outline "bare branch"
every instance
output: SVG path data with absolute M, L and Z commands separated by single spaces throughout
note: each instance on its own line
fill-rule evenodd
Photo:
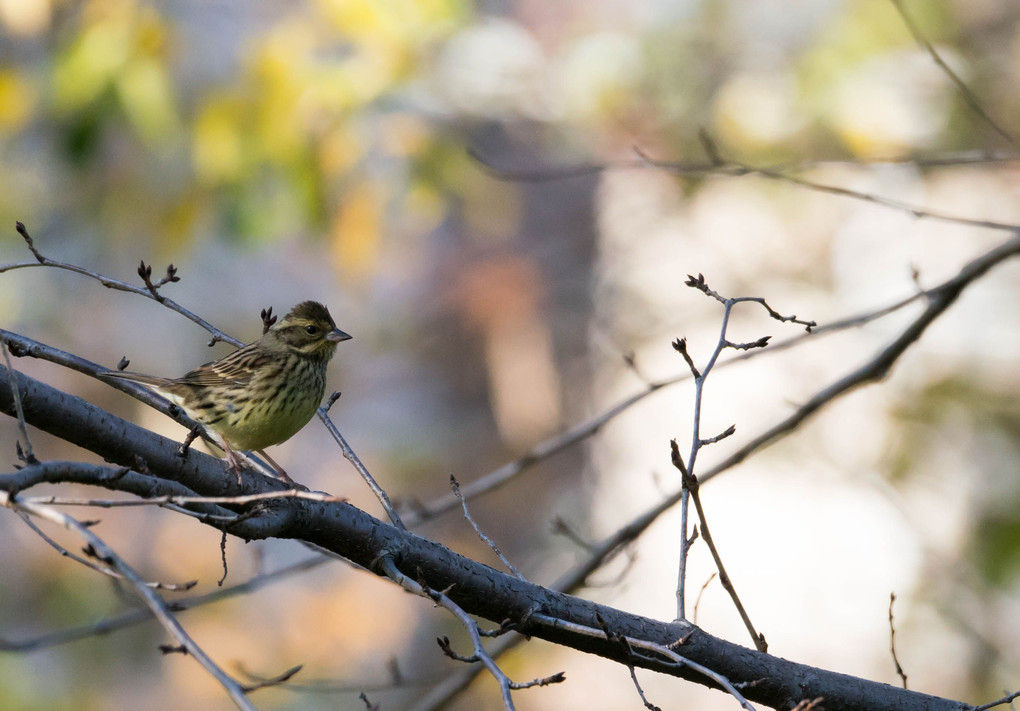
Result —
M 712 166 L 707 169 L 692 169 L 688 166 L 664 160 L 655 159 L 637 148 L 636 153 L 650 165 L 674 174 L 708 174 L 755 175 L 778 182 L 782 182 L 816 192 L 834 195 L 868 203 L 906 213 L 918 219 L 930 219 L 943 222 L 995 230 L 1013 232 L 1020 227 L 1016 224 L 962 217 L 927 209 L 920 206 L 879 195 L 812 181 L 774 168 L 756 167 L 732 161 L 720 167 Z
M 692 358 L 687 349 L 687 341 L 685 337 L 684 338 L 676 339 L 672 344 L 673 348 L 681 354 L 690 369 L 691 373 L 694 378 L 698 378 L 702 376 L 694 363 Z
M 171 300 L 161 295 L 153 296 L 149 289 L 135 286 L 128 283 L 110 278 L 85 268 L 51 259 L 42 255 L 35 247 L 24 225 L 18 221 L 16 230 L 21 234 L 37 261 L 31 262 L 0 265 L 0 273 L 11 270 L 32 267 L 51 267 L 70 271 L 94 279 L 106 287 L 143 296 L 155 300 L 212 333 L 217 340 L 227 342 L 239 347 L 244 344 L 222 332 L 200 317 Z
M 0 638 L 0 650 L 26 652 L 64 644 L 86 638 L 103 635 L 151 620 L 152 614 L 148 607 L 144 607 L 107 617 L 94 622 L 58 630 L 34 638 L 17 641 Z M 201 595 L 176 599 L 172 604 L 173 611 L 184 611 L 211 603 L 250 593 L 268 585 L 328 563 L 331 559 L 321 555 L 314 555 L 274 571 L 258 575 L 242 583 Z
M 280 499 L 296 498 L 326 503 L 346 502 L 346 498 L 323 493 L 292 489 L 279 491 L 262 492 L 256 494 L 229 496 L 192 496 L 170 495 L 148 498 L 126 499 L 103 499 L 75 498 L 55 496 L 37 497 L 25 499 L 41 505 L 91 506 L 103 508 L 116 508 L 154 506 L 161 507 L 171 504 L 182 506 L 197 504 L 216 504 L 242 506 L 254 503 Z
M 499 684 L 504 707 L 507 711 L 511 711 L 515 708 L 510 691 L 515 688 L 514 684 L 498 666 L 490 655 L 485 651 L 477 623 L 458 605 L 451 600 L 445 592 L 434 590 L 405 576 L 396 566 L 391 556 L 385 555 L 377 561 L 379 569 L 391 580 L 412 594 L 429 598 L 455 616 L 466 629 L 473 643 L 473 654 L 469 657 L 457 655 L 450 646 L 448 638 L 439 639 L 440 646 L 446 654 L 452 658 L 467 662 L 481 662 Z M 561 673 L 548 678 L 563 681 L 566 677 Z M 530 683 L 516 688 L 525 688 L 539 684 Z
M 597 415 L 541 442 L 524 455 L 462 486 L 462 494 L 466 500 L 497 490 L 534 465 L 551 457 L 561 451 L 596 434 L 603 426 L 659 390 L 689 380 L 691 373 L 682 373 L 677 375 L 647 384 L 645 388 L 629 396 Z M 766 351 L 750 351 L 718 364 L 717 367 L 727 367 L 765 353 L 777 353 L 800 345 L 810 338 L 863 326 L 900 310 L 922 298 L 924 294 L 914 293 L 885 307 L 852 315 L 773 345 Z M 408 525 L 413 527 L 458 507 L 460 502 L 450 494 L 420 507 L 408 515 Z M 327 400 L 327 410 L 333 401 Z
M 127 579 L 124 575 L 106 565 L 99 564 L 72 553 L 58 543 L 35 524 L 27 514 L 19 512 L 22 520 L 41 538 L 61 555 L 77 562 L 101 574 L 120 580 Z M 157 582 L 144 582 L 146 586 L 155 589 L 162 589 L 174 592 L 186 591 L 191 589 L 198 583 L 197 579 L 179 584 L 172 584 Z M 41 503 L 31 499 L 19 498 L 20 502 Z M 82 522 L 82 525 L 88 525 L 89 522 Z
M 318 408 L 317 412 L 318 416 L 341 449 L 343 455 L 356 469 L 370 489 L 376 496 L 390 520 L 398 528 L 406 530 L 405 526 L 385 491 L 377 482 L 347 442 L 328 414 L 328 410 L 340 395 L 334 392 L 330 397 L 326 406 Z
M 620 635 L 620 639 L 624 640 L 629 648 L 647 651 L 665 658 L 677 666 L 686 667 L 703 675 L 713 681 L 735 698 L 746 711 L 754 711 L 754 708 L 735 687 L 731 681 L 724 676 L 679 654 L 669 647 L 624 635 Z M 530 618 L 534 623 L 556 629 L 569 630 L 577 634 L 611 641 L 609 634 L 605 631 L 554 618 L 540 613 L 536 613 Z
M 18 424 L 24 443 L 23 453 L 19 442 L 18 448 L 19 458 L 28 464 L 34 464 L 38 461 L 34 454 L 24 415 L 21 398 L 10 357 L 7 345 L 6 333 L 0 332 L 0 345 L 7 370 L 8 381 L 13 397 Z M 27 237 L 27 232 L 24 233 L 31 249 L 31 239 Z M 25 227 L 19 222 L 19 232 Z
M 697 596 L 694 607 L 693 623 L 697 625 L 698 614 L 700 603 L 704 594 L 708 587 L 718 574 L 717 572 L 713 572 L 706 580 L 701 587 Z
M 187 653 L 198 661 L 225 689 L 237 707 L 246 711 L 255 711 L 255 708 L 247 698 L 243 687 L 215 664 L 208 656 L 190 637 L 173 616 L 166 603 L 159 595 L 149 588 L 136 572 L 121 559 L 105 542 L 76 520 L 52 508 L 18 500 L 4 491 L 0 491 L 0 505 L 50 521 L 66 529 L 76 532 L 86 540 L 89 553 L 116 571 L 124 575 L 154 615 Z
M 467 503 L 461 495 L 459 482 L 452 473 L 450 476 L 450 482 L 453 493 L 462 503 L 464 516 L 471 525 L 481 540 L 486 543 L 499 559 L 515 577 L 521 580 L 527 580 L 519 571 L 504 555 L 496 544 L 485 534 L 474 520 L 470 513 Z
M 890 593 L 890 597 L 888 613 L 888 617 L 890 632 L 890 650 L 897 674 L 901 678 L 902 684 L 904 689 L 908 688 L 908 679 L 898 659 L 895 646 L 895 631 L 893 611 L 893 605 L 896 599 L 894 593 Z
M 725 430 L 716 436 L 705 439 L 700 439 L 702 446 L 718 443 L 718 442 L 735 434 L 736 429 L 736 425 L 731 425 Z
M 1020 697 L 1020 690 L 1007 695 L 1000 699 L 980 706 L 973 707 L 970 711 L 986 711 L 997 706 L 1009 704 L 1014 700 Z
M 899 14 L 908 30 L 915 40 L 929 55 L 937 66 L 956 87 L 969 108 L 1000 136 L 1016 148 L 1016 140 L 992 118 L 982 106 L 977 96 L 955 72 L 951 69 L 931 43 L 924 35 L 905 8 L 902 0 L 891 0 L 892 4 Z
M 711 553 L 719 574 L 720 582 L 729 594 L 740 616 L 758 651 L 767 653 L 767 645 L 764 635 L 756 631 L 730 579 L 714 541 L 707 523 L 707 518 L 700 497 L 700 484 L 693 474 L 684 469 L 679 459 L 679 449 L 674 439 L 671 443 L 672 459 L 684 478 L 684 482 L 694 503 L 701 525 L 701 534 Z
M 771 318 L 784 323 L 794 323 L 805 326 L 806 332 L 810 333 L 817 325 L 815 321 L 807 321 L 800 319 L 795 315 L 785 316 L 773 309 L 763 297 L 737 297 L 733 299 L 736 302 L 754 302 L 760 304 L 767 311 Z

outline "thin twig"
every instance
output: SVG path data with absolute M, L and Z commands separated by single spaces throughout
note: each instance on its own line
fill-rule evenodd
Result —
M 899 14 L 908 30 L 914 39 L 929 55 L 938 67 L 957 88 L 968 107 L 999 135 L 1011 145 L 1016 146 L 1015 139 L 992 118 L 982 106 L 977 96 L 957 74 L 951 69 L 928 39 L 923 34 L 904 6 L 902 0 L 891 0 L 892 4 Z
M 656 705 L 651 703 L 647 698 L 636 676 L 636 669 L 632 662 L 627 664 L 632 682 L 645 708 L 649 711 L 662 711 L 661 708 Z
M 303 665 L 297 665 L 279 674 L 269 678 L 260 679 L 251 684 L 243 685 L 244 690 L 249 693 L 260 689 L 280 686 L 284 684 L 303 669 Z
M 986 711 L 997 706 L 1009 704 L 1014 700 L 1020 697 L 1020 689 L 1018 691 L 1011 693 L 998 700 L 979 706 L 974 707 L 971 711 Z
M 456 617 L 466 629 L 473 645 L 473 655 L 469 657 L 460 657 L 450 650 L 448 654 L 466 661 L 480 662 L 496 680 L 500 687 L 504 708 L 508 711 L 515 709 L 510 690 L 551 683 L 557 683 L 566 679 L 563 673 L 546 678 L 545 682 L 529 682 L 522 685 L 516 684 L 503 672 L 484 648 L 478 625 L 473 618 L 443 592 L 434 590 L 409 578 L 398 569 L 391 556 L 385 555 L 377 563 L 379 569 L 391 580 L 410 593 L 430 599 Z M 449 650 L 449 643 L 446 639 L 446 646 Z M 445 645 L 440 639 L 440 646 Z
M 702 585 L 696 598 L 694 608 L 693 622 L 696 626 L 697 624 L 699 609 L 702 598 L 708 587 L 718 574 L 717 572 L 713 572 Z
M 647 651 L 665 658 L 680 667 L 686 667 L 703 675 L 712 680 L 733 697 L 746 711 L 754 711 L 754 707 L 749 702 L 726 677 L 679 654 L 669 647 L 633 637 L 623 636 L 623 638 L 631 648 Z M 540 613 L 533 613 L 529 619 L 530 622 L 555 629 L 565 630 L 590 637 L 609 641 L 609 636 L 605 631 L 579 624 L 562 620 Z
M 211 324 L 172 300 L 161 295 L 154 296 L 148 288 L 138 287 L 119 280 L 109 278 L 88 269 L 75 265 L 54 260 L 44 256 L 37 250 L 24 224 L 18 221 L 15 227 L 24 240 L 37 261 L 0 265 L 0 273 L 14 269 L 36 267 L 51 267 L 70 271 L 93 279 L 101 283 L 105 287 L 144 296 L 160 303 L 202 327 L 214 335 L 217 340 L 227 342 L 239 347 L 244 344 L 215 328 Z
M 730 160 L 725 167 L 730 174 L 741 175 L 755 175 L 779 182 L 783 182 L 815 192 L 834 195 L 872 204 L 905 213 L 917 219 L 929 219 L 948 223 L 1001 231 L 1015 231 L 1016 224 L 963 217 L 931 210 L 914 204 L 878 195 L 813 181 L 776 169 L 756 167 Z M 676 174 L 682 174 L 686 171 L 678 170 L 670 161 L 654 159 L 638 149 L 638 155 L 645 159 L 649 165 Z M 722 168 L 714 169 L 701 173 L 727 173 Z
M 367 692 L 390 691 L 401 688 L 416 688 L 435 682 L 434 677 L 408 678 L 398 674 L 385 681 L 367 682 L 361 680 L 341 681 L 326 679 L 314 679 L 301 682 L 288 684 L 281 688 L 292 692 L 329 694 L 356 694 Z M 244 667 L 239 665 L 237 670 L 246 677 L 256 682 L 267 681 L 266 677 L 248 670 Z
M 173 616 L 167 604 L 157 593 L 150 589 L 135 571 L 101 539 L 75 519 L 52 508 L 18 500 L 4 491 L 0 491 L 0 505 L 30 514 L 49 521 L 81 535 L 88 543 L 87 550 L 99 560 L 124 575 L 157 619 L 184 650 L 198 661 L 224 688 L 238 708 L 248 711 L 256 711 L 246 695 L 243 686 L 223 671 L 188 634 Z
M 198 504 L 243 505 L 270 500 L 283 499 L 302 499 L 325 503 L 343 503 L 345 498 L 323 493 L 289 489 L 288 490 L 265 492 L 254 494 L 216 497 L 169 495 L 145 498 L 119 499 L 99 499 L 52 496 L 36 497 L 20 500 L 45 505 L 88 506 L 109 508 L 178 505 L 183 506 Z
M 917 205 L 874 194 L 811 181 L 792 174 L 822 165 L 847 164 L 858 167 L 893 163 L 916 164 L 920 166 L 936 166 L 981 163 L 984 154 L 974 155 L 968 152 L 967 157 L 925 160 L 911 157 L 892 158 L 861 163 L 852 161 L 804 161 L 792 166 L 757 167 L 735 161 L 688 163 L 656 159 L 636 146 L 635 152 L 639 161 L 621 161 L 560 168 L 518 169 L 498 168 L 482 161 L 491 174 L 500 179 L 525 182 L 548 182 L 578 175 L 593 174 L 611 170 L 627 170 L 639 168 L 643 165 L 657 168 L 675 175 L 688 175 L 692 176 L 715 175 L 736 177 L 754 175 L 800 187 L 810 191 L 839 196 L 876 205 L 908 214 L 913 217 L 1003 231 L 1013 231 L 1016 226 L 1009 223 L 968 218 L 930 210 Z M 1011 162 L 1020 160 L 1020 156 L 1012 154 L 997 159 Z
M 888 613 L 888 617 L 890 632 L 890 650 L 897 674 L 901 679 L 904 690 L 908 688 L 908 678 L 901 665 L 896 652 L 895 641 L 895 631 L 893 609 L 893 605 L 896 599 L 895 594 L 891 592 L 890 597 Z
M 370 489 L 376 496 L 393 525 L 403 530 L 407 528 L 402 521 L 384 489 L 379 485 L 347 442 L 328 414 L 328 410 L 338 397 L 338 393 L 333 393 L 325 406 L 318 408 L 317 414 L 341 449 L 343 455 L 354 466 Z
M 700 484 L 695 476 L 683 467 L 678 447 L 674 439 L 671 444 L 673 461 L 676 466 L 680 470 L 695 506 L 701 526 L 701 534 L 710 551 L 719 573 L 720 582 L 731 598 L 748 632 L 751 636 L 758 650 L 763 653 L 767 652 L 767 645 L 764 635 L 756 631 L 730 579 L 718 550 L 714 542 L 707 522 L 707 518 L 700 497 Z
M 484 533 L 471 515 L 467 503 L 463 498 L 460 492 L 460 484 L 452 473 L 450 479 L 451 487 L 454 495 L 461 500 L 464 516 L 481 540 L 486 543 L 500 560 L 514 576 L 521 580 L 527 580 L 519 571 L 503 554 L 495 542 Z
M 756 646 L 761 651 L 766 651 L 767 647 L 763 636 L 756 632 L 724 568 L 720 555 L 710 537 L 697 489 L 698 482 L 695 472 L 696 461 L 700 451 L 704 446 L 716 443 L 735 433 L 735 425 L 711 438 L 701 438 L 701 414 L 705 383 L 724 349 L 748 350 L 765 348 L 769 340 L 767 336 L 751 343 L 735 344 L 728 340 L 727 331 L 732 310 L 737 304 L 748 302 L 757 303 L 765 309 L 771 318 L 784 323 L 795 323 L 803 326 L 808 334 L 817 324 L 813 321 L 806 321 L 793 315 L 785 316 L 776 311 L 761 297 L 725 297 L 709 287 L 703 274 L 689 275 L 685 285 L 700 291 L 724 306 L 719 336 L 715 347 L 707 363 L 699 373 L 687 350 L 685 339 L 678 339 L 672 346 L 684 357 L 695 379 L 694 408 L 690 451 L 685 465 L 675 440 L 671 443 L 672 451 L 671 460 L 682 476 L 681 515 L 681 542 L 678 566 L 678 581 L 676 591 L 678 621 L 686 618 L 686 575 L 689 552 L 695 537 L 687 536 L 689 498 L 687 489 L 694 498 L 704 536 L 719 570 L 721 582 L 730 595 Z
M 127 579 L 124 575 L 106 565 L 102 565 L 77 555 L 63 547 L 36 525 L 28 514 L 19 512 L 21 518 L 36 534 L 61 555 L 77 562 L 101 574 L 120 580 Z M 176 592 L 191 590 L 199 581 L 193 580 L 179 584 L 156 582 L 143 582 L 146 586 L 155 589 L 161 589 Z M 18 500 L 22 502 L 41 503 L 23 497 Z
M 149 607 L 131 610 L 86 624 L 61 629 L 33 638 L 17 641 L 0 638 L 0 651 L 13 651 L 28 652 L 106 634 L 151 620 L 153 616 Z M 183 611 L 249 593 L 299 573 L 311 570 L 329 562 L 330 558 L 320 555 L 314 555 L 274 571 L 260 574 L 242 583 L 201 595 L 176 599 L 172 603 L 174 611 Z
M 167 267 L 165 276 L 155 283 L 151 282 L 152 267 L 141 260 L 137 272 L 142 279 L 146 288 L 154 299 L 161 304 L 166 300 L 157 290 L 167 283 L 180 281 L 180 277 L 176 275 L 177 269 L 172 263 Z
M 12 365 L 7 345 L 6 334 L 0 333 L 0 346 L 7 369 L 8 379 L 12 393 L 17 416 L 18 425 L 24 440 L 24 447 L 23 454 L 19 448 L 19 452 L 27 464 L 34 464 L 38 461 L 35 456 L 24 415 L 20 393 L 17 380 L 14 376 L 15 371 Z
M 770 170 L 798 172 L 827 167 L 844 167 L 864 169 L 893 165 L 908 165 L 923 169 L 961 166 L 1007 164 L 1020 161 L 1020 155 L 1016 151 L 975 149 L 928 155 L 907 154 L 871 157 L 867 159 L 807 159 L 771 165 Z M 538 183 L 556 181 L 615 171 L 639 170 L 647 167 L 647 161 L 641 159 L 594 162 L 552 167 L 520 167 L 498 166 L 473 147 L 467 151 L 491 177 L 501 181 Z M 716 155 L 705 161 L 674 163 L 674 171 L 681 174 L 701 175 L 714 174 L 737 177 L 746 175 L 748 171 L 723 161 L 715 148 Z M 699 132 L 699 138 L 705 136 L 705 132 Z

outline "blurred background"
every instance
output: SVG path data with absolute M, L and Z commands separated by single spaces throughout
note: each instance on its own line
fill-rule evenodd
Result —
M 344 393 L 331 414 L 388 494 L 409 506 L 445 495 L 451 473 L 465 484 L 658 379 L 686 371 L 669 342 L 683 335 L 701 365 L 719 337 L 721 307 L 682 282 L 700 271 L 725 296 L 765 296 L 776 310 L 823 323 L 895 301 L 944 278 L 1006 237 L 753 177 L 676 176 L 640 163 L 634 150 L 681 163 L 708 161 L 699 131 L 708 131 L 724 156 L 759 165 L 813 164 L 806 177 L 972 218 L 1020 222 L 1020 179 L 1014 159 L 927 166 L 872 161 L 970 150 L 1020 152 L 972 111 L 887 0 L 613 1 L 320 0 L 252 3 L 235 0 L 0 0 L 0 263 L 32 260 L 13 224 L 23 220 L 43 254 L 134 283 L 139 259 L 181 275 L 164 293 L 246 343 L 261 334 L 259 309 L 321 299 L 353 340 L 339 347 L 329 386 Z M 897 653 L 914 689 L 983 704 L 1018 686 L 1020 663 L 1020 267 L 1009 263 L 984 277 L 910 350 L 885 382 L 845 397 L 789 438 L 712 481 L 702 492 L 716 540 L 751 617 L 779 656 L 898 685 L 889 649 L 888 596 L 895 591 Z M 295 683 L 330 682 L 317 690 L 268 689 L 253 696 L 263 709 L 362 709 L 360 689 L 384 709 L 405 708 L 459 664 L 441 656 L 433 639 L 448 633 L 465 653 L 466 641 L 452 618 L 364 573 L 333 563 L 250 594 L 180 615 L 188 631 L 226 669 L 271 675 L 304 663 Z M 693 388 L 686 383 L 659 391 L 598 432 L 472 504 L 473 516 L 530 580 L 548 584 L 586 552 L 552 528 L 557 516 L 587 540 L 607 536 L 680 485 L 669 461 L 669 438 L 690 443 Z M 124 355 L 138 371 L 174 376 L 230 351 L 196 326 L 157 304 L 57 269 L 24 269 L 0 274 L 0 325 L 111 367 Z M 6 709 L 232 708 L 225 694 L 191 658 L 157 653 L 167 636 L 152 622 L 127 631 L 0 658 L 0 696 Z M 702 452 L 698 467 L 709 467 L 885 345 L 917 310 L 716 372 L 705 389 L 704 435 L 736 423 L 737 435 Z M 0 515 L 0 637 L 18 641 L 136 607 L 133 596 L 54 552 L 14 515 Z M 918 26 L 1006 132 L 1019 133 L 1020 9 L 994 0 L 937 0 L 905 4 Z M 95 530 L 150 580 L 200 580 L 195 592 L 214 591 L 221 572 L 218 533 L 170 512 L 133 509 L 82 513 L 103 520 Z M 533 640 L 500 662 L 519 682 L 565 670 L 566 684 L 516 693 L 519 709 L 639 708 L 625 668 Z M 658 619 L 674 618 L 679 516 L 665 515 L 624 559 L 594 577 L 583 596 Z M 271 454 L 298 480 L 380 514 L 377 505 L 317 420 Z M 44 363 L 20 358 L 17 368 L 176 439 L 184 429 L 98 382 Z M 228 585 L 310 555 L 294 542 L 230 542 Z M 648 699 L 664 708 L 733 709 L 733 699 L 679 680 L 643 673 Z M 705 588 L 696 621 L 711 633 L 750 644 L 717 580 Z M 420 527 L 420 533 L 495 566 L 491 554 L 456 511 Z M 800 331 L 746 305 L 733 316 L 732 340 L 793 337 Z M 617 165 L 553 180 L 500 180 L 468 152 L 528 176 L 578 165 Z M 450 709 L 499 708 L 496 686 L 484 674 Z M 689 606 L 714 567 L 700 542 L 691 554 Z M 93 457 L 35 432 L 36 454 L 45 459 Z M 0 421 L 0 444 L 14 463 L 15 422 Z M 60 487 L 51 491 L 106 497 L 101 491 Z M 405 683 L 386 688 L 395 663 Z M 79 542 L 48 531 L 74 551 Z

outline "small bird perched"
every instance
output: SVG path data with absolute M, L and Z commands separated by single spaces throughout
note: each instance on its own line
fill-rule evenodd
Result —
M 312 301 L 305 301 L 295 306 L 279 323 L 270 327 L 261 338 L 217 360 L 198 367 L 180 378 L 172 379 L 127 372 L 109 371 L 100 377 L 129 380 L 145 384 L 183 409 L 188 416 L 206 426 L 225 453 L 231 469 L 240 476 L 241 463 L 234 450 L 256 451 L 272 463 L 261 449 L 288 440 L 312 418 L 323 399 L 327 365 L 339 343 L 353 338 L 337 328 L 325 305 Z M 288 483 L 293 481 L 277 466 L 279 472 Z

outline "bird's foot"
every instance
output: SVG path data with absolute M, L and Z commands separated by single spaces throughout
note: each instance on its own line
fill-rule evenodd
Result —
M 282 467 L 270 457 L 266 453 L 263 449 L 256 452 L 272 467 L 273 472 L 267 472 L 268 475 L 288 485 L 293 489 L 297 490 L 308 491 L 308 487 L 301 484 L 292 479 Z
M 239 486 L 243 484 L 242 473 L 245 464 L 242 461 L 233 450 L 229 448 L 225 450 L 226 457 L 228 464 L 226 472 L 232 472 L 235 474 L 237 483 Z

